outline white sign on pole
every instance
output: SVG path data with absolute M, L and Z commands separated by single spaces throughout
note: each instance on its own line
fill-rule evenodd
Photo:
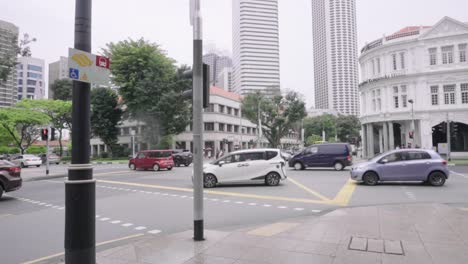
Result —
M 69 54 L 68 61 L 69 73 L 68 77 L 73 80 L 78 81 L 89 83 L 98 84 L 109 85 L 110 63 L 109 58 L 93 54 L 79 50 L 75 49 L 69 48 Z

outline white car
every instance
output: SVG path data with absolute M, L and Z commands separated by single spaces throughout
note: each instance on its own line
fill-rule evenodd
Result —
M 41 167 L 42 162 L 41 158 L 34 155 L 29 154 L 25 154 L 23 155 L 19 155 L 11 159 L 11 162 L 23 168 L 31 166 Z
M 287 177 L 285 173 L 285 162 L 279 149 L 250 149 L 232 152 L 225 156 L 208 164 L 205 164 L 203 168 L 204 176 L 204 188 L 210 188 L 214 187 L 219 183 L 259 182 L 262 182 L 270 186 L 274 186 L 279 185 L 280 181 L 286 179 Z

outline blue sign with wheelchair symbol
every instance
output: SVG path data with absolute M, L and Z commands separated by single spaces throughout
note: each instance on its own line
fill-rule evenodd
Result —
M 75 79 L 78 80 L 80 75 L 79 74 L 79 70 L 74 68 L 69 68 L 69 76 L 71 79 Z

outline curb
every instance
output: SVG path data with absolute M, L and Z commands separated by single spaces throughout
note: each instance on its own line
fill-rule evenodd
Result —
M 23 179 L 23 182 L 28 182 L 44 180 L 60 178 L 63 178 L 67 176 L 66 174 L 55 174 L 57 175 L 42 176 L 30 177 L 32 178 Z
M 120 164 L 127 164 L 127 162 L 91 162 L 91 164 L 96 165 L 105 165 Z M 67 165 L 68 164 L 72 164 L 69 162 L 61 162 L 61 164 Z

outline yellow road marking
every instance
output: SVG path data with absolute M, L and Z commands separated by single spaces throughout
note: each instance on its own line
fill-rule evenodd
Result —
M 355 190 L 357 185 L 355 181 L 350 179 L 347 182 L 341 189 L 338 193 L 332 201 L 331 199 L 331 203 L 337 205 L 344 206 L 348 205 L 349 202 Z
M 92 175 L 96 176 L 110 175 L 113 174 L 126 173 L 130 172 L 127 170 L 125 171 L 117 171 L 111 172 L 99 173 L 94 174 Z
M 277 234 L 281 233 L 295 227 L 299 225 L 298 223 L 284 223 L 278 222 L 280 223 L 276 223 L 265 226 L 250 231 L 246 234 L 252 235 L 261 236 L 273 236 Z
M 331 199 L 328 198 L 319 193 L 318 192 L 311 189 L 297 181 L 290 177 L 288 177 L 288 180 L 300 188 L 313 195 L 321 199 L 322 200 L 326 201 L 330 201 Z
M 305 199 L 299 198 L 294 198 L 278 196 L 259 195 L 231 192 L 219 191 L 209 190 L 205 190 L 204 193 L 239 197 L 248 198 L 252 198 L 268 200 L 286 201 L 293 202 L 311 203 L 320 204 L 326 204 L 330 202 L 320 200 Z M 155 185 L 147 184 L 136 183 L 116 181 L 106 180 L 97 180 L 97 182 L 114 184 L 150 188 L 168 190 L 188 192 L 193 192 L 193 189 L 189 188 L 174 187 L 168 186 Z
M 112 240 L 110 240 L 102 242 L 96 244 L 96 246 L 100 246 L 112 243 L 130 239 L 142 236 L 144 235 L 143 233 L 139 233 L 137 234 L 128 236 Z M 21 263 L 23 264 L 29 264 L 38 263 L 47 260 L 64 255 L 64 252 L 60 252 L 62 253 L 59 253 L 36 259 L 29 261 Z

